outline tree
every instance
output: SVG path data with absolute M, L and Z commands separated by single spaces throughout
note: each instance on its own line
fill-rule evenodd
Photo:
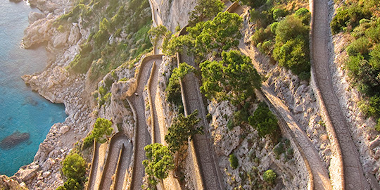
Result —
M 235 105 L 244 105 L 244 101 L 249 97 L 254 96 L 254 89 L 261 88 L 261 77 L 253 66 L 249 57 L 241 54 L 240 52 L 235 50 L 230 50 L 232 51 L 222 53 L 222 60 L 218 62 L 219 61 L 206 61 L 200 64 L 202 75 L 202 81 L 201 92 L 204 93 L 207 98 L 212 99 L 212 98 L 218 101 L 227 100 L 231 101 Z
M 283 20 L 279 22 L 276 28 L 276 40 L 275 47 L 273 51 L 273 56 L 275 60 L 279 62 L 279 65 L 291 70 L 295 74 L 299 76 L 303 80 L 307 80 L 310 75 L 310 63 L 309 40 L 309 27 L 303 24 L 302 20 L 298 17 L 293 15 L 289 15 Z
M 190 25 L 194 25 L 199 22 L 203 21 L 205 19 L 210 19 L 216 16 L 219 12 L 223 11 L 224 7 L 224 5 L 222 1 L 218 0 L 198 0 L 197 3 L 197 4 L 194 8 L 194 9 L 190 14 L 190 18 L 189 23 Z
M 165 90 L 166 94 L 166 100 L 176 105 L 180 105 L 182 104 L 182 100 L 180 88 L 179 80 L 184 78 L 187 73 L 195 71 L 194 67 L 191 66 L 186 63 L 181 63 L 178 68 L 174 68 L 174 69 L 169 79 L 169 82 Z
M 215 48 L 219 52 L 225 51 L 231 48 L 235 48 L 239 45 L 239 40 L 242 36 L 240 32 L 240 29 L 242 25 L 242 18 L 238 14 L 234 13 L 225 12 L 221 12 L 212 20 L 210 20 L 203 23 L 199 23 L 194 27 L 189 27 L 187 30 L 190 35 L 194 37 L 195 41 L 194 46 L 195 44 L 196 55 L 203 56 L 208 53 Z
M 249 120 L 250 125 L 256 128 L 260 137 L 263 137 L 268 134 L 272 134 L 278 129 L 278 125 L 277 120 L 274 114 L 272 113 L 264 102 L 261 102 L 258 106 L 258 107 L 255 111 L 253 116 L 250 116 L 248 120 Z
M 212 20 L 197 23 L 195 26 L 185 28 L 189 35 L 185 35 L 176 37 L 172 37 L 165 47 L 163 47 L 164 53 L 167 54 L 172 55 L 177 52 L 183 52 L 184 47 L 188 47 L 189 53 L 191 53 L 198 57 L 199 60 L 204 60 L 206 55 L 211 51 L 215 51 L 220 54 L 223 50 L 227 50 L 231 48 L 237 48 L 239 41 L 241 37 L 240 29 L 242 25 L 242 18 L 235 13 L 221 12 Z
M 174 119 L 172 124 L 168 130 L 168 134 L 165 136 L 165 140 L 168 145 L 169 150 L 174 154 L 175 154 L 175 162 L 176 170 L 179 166 L 180 160 L 181 160 L 180 156 L 184 155 L 184 151 L 186 151 L 186 149 L 184 149 L 188 144 L 189 137 L 191 139 L 194 135 L 203 133 L 203 127 L 196 127 L 200 120 L 197 116 L 198 114 L 198 110 L 195 110 L 194 112 L 187 116 L 186 117 L 182 114 L 180 114 L 175 118 Z
M 97 118 L 96 123 L 95 121 L 94 127 L 90 135 L 88 136 L 84 139 L 84 147 L 92 146 L 90 145 L 92 144 L 94 139 L 96 139 L 97 142 L 102 143 L 106 142 L 107 138 L 107 136 L 111 135 L 113 130 L 112 126 L 112 122 L 104 118 Z
M 168 175 L 169 171 L 173 169 L 174 168 L 174 164 L 173 157 L 171 153 L 167 147 L 162 145 L 163 144 L 156 143 L 152 144 L 151 144 L 144 147 L 145 153 L 147 159 L 142 162 L 145 168 L 145 172 L 148 176 L 148 182 L 149 184 L 154 186 L 158 184 L 158 179 L 161 183 Z
M 85 180 L 82 178 L 85 176 L 86 170 L 86 163 L 85 161 L 79 154 L 75 153 L 74 154 L 70 154 L 66 157 L 62 163 L 62 171 L 64 175 L 68 178 L 78 179 L 77 180 L 77 181 L 81 181 Z
M 74 154 L 70 154 L 63 160 L 62 165 L 62 171 L 63 175 L 67 178 L 63 186 L 58 187 L 57 189 L 62 190 L 79 190 L 83 189 L 83 185 L 85 180 L 86 168 L 86 163 L 84 159 L 78 154 L 76 153 L 72 153 Z

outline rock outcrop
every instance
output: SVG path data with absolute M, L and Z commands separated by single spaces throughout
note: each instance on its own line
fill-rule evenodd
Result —
M 174 32 L 177 26 L 184 27 L 188 24 L 189 17 L 189 13 L 196 5 L 197 1 L 195 0 L 174 0 L 176 1 L 169 0 L 165 1 L 157 0 L 151 0 L 153 1 L 149 1 L 152 11 L 152 16 L 153 24 L 154 26 L 163 25 L 167 27 L 170 31 Z
M 27 190 L 25 183 L 22 183 L 20 184 L 16 181 L 6 176 L 2 175 L 0 175 L 0 189 L 9 190 L 7 189 L 14 190 Z

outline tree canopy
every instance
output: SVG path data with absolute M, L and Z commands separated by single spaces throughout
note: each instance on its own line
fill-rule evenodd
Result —
M 262 102 L 257 106 L 259 107 L 255 110 L 254 115 L 249 117 L 249 121 L 250 125 L 256 128 L 260 137 L 264 137 L 265 135 L 274 133 L 278 128 L 278 124 L 277 121 L 276 116 L 272 113 L 264 102 Z
M 210 99 L 214 99 L 218 101 L 227 100 L 231 101 L 234 105 L 242 104 L 249 97 L 254 95 L 254 88 L 261 88 L 261 77 L 253 66 L 249 57 L 241 54 L 240 51 L 232 50 L 228 52 L 222 52 L 222 61 L 206 61 L 200 64 L 202 75 L 202 82 L 201 91 L 206 97 Z
M 84 181 L 85 181 L 86 167 L 86 163 L 84 159 L 78 154 L 77 153 L 73 153 L 66 156 L 62 163 L 62 171 L 63 175 L 67 178 L 63 186 L 58 187 L 57 189 L 64 190 L 78 190 L 83 189 Z
M 220 12 L 213 20 L 209 20 L 204 22 L 198 22 L 195 26 L 191 27 L 187 27 L 188 35 L 173 37 L 164 48 L 164 52 L 167 54 L 172 55 L 177 52 L 182 52 L 184 47 L 188 47 L 190 52 L 199 57 L 200 57 L 202 61 L 204 57 L 213 50 L 214 50 L 220 53 L 224 50 L 227 50 L 231 48 L 235 48 L 239 45 L 239 40 L 241 37 L 240 29 L 242 25 L 242 18 L 238 15 L 236 13 Z
M 183 146 L 187 145 L 189 138 L 192 138 L 194 135 L 203 133 L 203 127 L 196 127 L 200 120 L 197 116 L 198 114 L 198 110 L 195 110 L 194 112 L 189 115 L 185 117 L 183 114 L 179 114 L 178 116 L 174 118 L 172 125 L 168 128 L 168 133 L 165 137 L 165 141 L 168 143 L 168 147 L 171 152 L 174 153 L 178 152 Z
M 145 168 L 145 172 L 148 176 L 148 184 L 152 185 L 156 185 L 158 183 L 157 179 L 161 181 L 167 177 L 170 170 L 174 169 L 174 164 L 173 157 L 171 153 L 167 147 L 162 145 L 163 144 L 156 143 L 152 144 L 151 144 L 144 147 L 145 153 L 147 159 L 143 161 L 143 164 Z
M 92 131 L 89 136 L 87 136 L 84 140 L 84 147 L 87 147 L 90 146 L 93 142 L 95 138 L 97 142 L 102 143 L 106 142 L 107 138 L 107 136 L 111 135 L 113 130 L 112 126 L 112 122 L 104 118 L 97 118 L 96 123 L 95 121 L 94 127 Z
M 194 9 L 190 14 L 190 18 L 189 23 L 190 25 L 194 25 L 199 22 L 200 22 L 204 19 L 210 19 L 217 15 L 219 12 L 223 11 L 224 7 L 224 3 L 222 1 L 218 0 L 198 0 L 197 3 L 197 4 L 194 8 Z

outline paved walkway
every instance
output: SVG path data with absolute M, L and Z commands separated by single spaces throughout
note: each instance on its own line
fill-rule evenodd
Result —
M 324 105 L 327 109 L 328 114 L 331 119 L 331 123 L 334 128 L 338 139 L 342 154 L 344 168 L 345 188 L 355 190 L 370 189 L 365 177 L 364 178 L 362 166 L 359 160 L 359 153 L 353 141 L 350 133 L 336 94 L 333 90 L 331 73 L 329 69 L 330 55 L 328 46 L 332 41 L 330 36 L 329 15 L 329 11 L 328 0 L 316 0 L 314 3 L 313 12 L 312 33 L 311 37 L 312 43 L 312 60 L 313 64 L 312 66 L 315 72 L 315 82 L 321 93 Z
M 193 140 L 196 153 L 199 163 L 201 174 L 205 188 L 205 189 L 210 190 L 219 190 L 224 189 L 223 181 L 214 155 L 214 151 L 210 145 L 211 140 L 207 138 L 209 137 L 209 126 L 205 118 L 206 114 L 201 94 L 200 95 L 199 81 L 193 73 L 188 73 L 183 80 L 184 94 L 186 98 L 187 104 L 187 111 L 189 114 L 198 109 L 198 117 L 202 119 L 199 124 L 200 126 L 204 126 L 205 135 L 196 135 Z M 180 63 L 185 62 L 195 67 L 194 62 L 191 58 L 184 54 L 181 57 Z
M 141 188 L 143 179 L 145 172 L 144 165 L 143 167 L 142 162 L 145 158 L 145 154 L 144 147 L 149 144 L 151 144 L 151 136 L 147 129 L 145 115 L 145 109 L 144 102 L 142 94 L 145 86 L 149 77 L 150 68 L 151 68 L 154 61 L 161 62 L 161 59 L 154 59 L 146 63 L 141 69 L 140 67 L 141 77 L 138 82 L 138 86 L 136 90 L 138 96 L 134 95 L 130 98 L 131 102 L 136 110 L 137 125 L 136 138 L 135 147 L 136 145 L 135 160 L 135 164 L 133 169 L 131 189 L 136 190 L 140 190 Z
M 107 159 L 107 161 L 104 168 L 103 175 L 101 180 L 99 189 L 110 189 L 111 185 L 113 182 L 114 177 L 119 156 L 120 150 L 123 146 L 125 147 L 124 156 L 127 156 L 121 158 L 121 163 L 122 163 L 126 164 L 121 168 L 122 171 L 122 169 L 126 170 L 128 167 L 131 159 L 130 155 L 132 154 L 132 145 L 128 140 L 128 138 L 124 135 L 118 135 L 113 138 L 111 144 L 109 145 L 110 147 Z M 120 176 L 121 180 L 124 180 L 124 176 Z

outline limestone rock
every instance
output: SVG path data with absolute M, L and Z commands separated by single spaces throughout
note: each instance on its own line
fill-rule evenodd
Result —
M 66 124 L 65 126 L 62 126 L 59 132 L 62 134 L 64 134 L 70 130 L 70 126 L 69 128 Z
M 42 13 L 35 12 L 31 12 L 28 17 L 29 23 L 30 24 L 31 24 L 38 20 L 45 18 L 45 15 Z
M 4 175 L 0 175 L 0 189 L 4 189 L 17 190 L 15 189 L 20 190 L 26 190 L 25 184 L 20 184 L 16 181 Z

